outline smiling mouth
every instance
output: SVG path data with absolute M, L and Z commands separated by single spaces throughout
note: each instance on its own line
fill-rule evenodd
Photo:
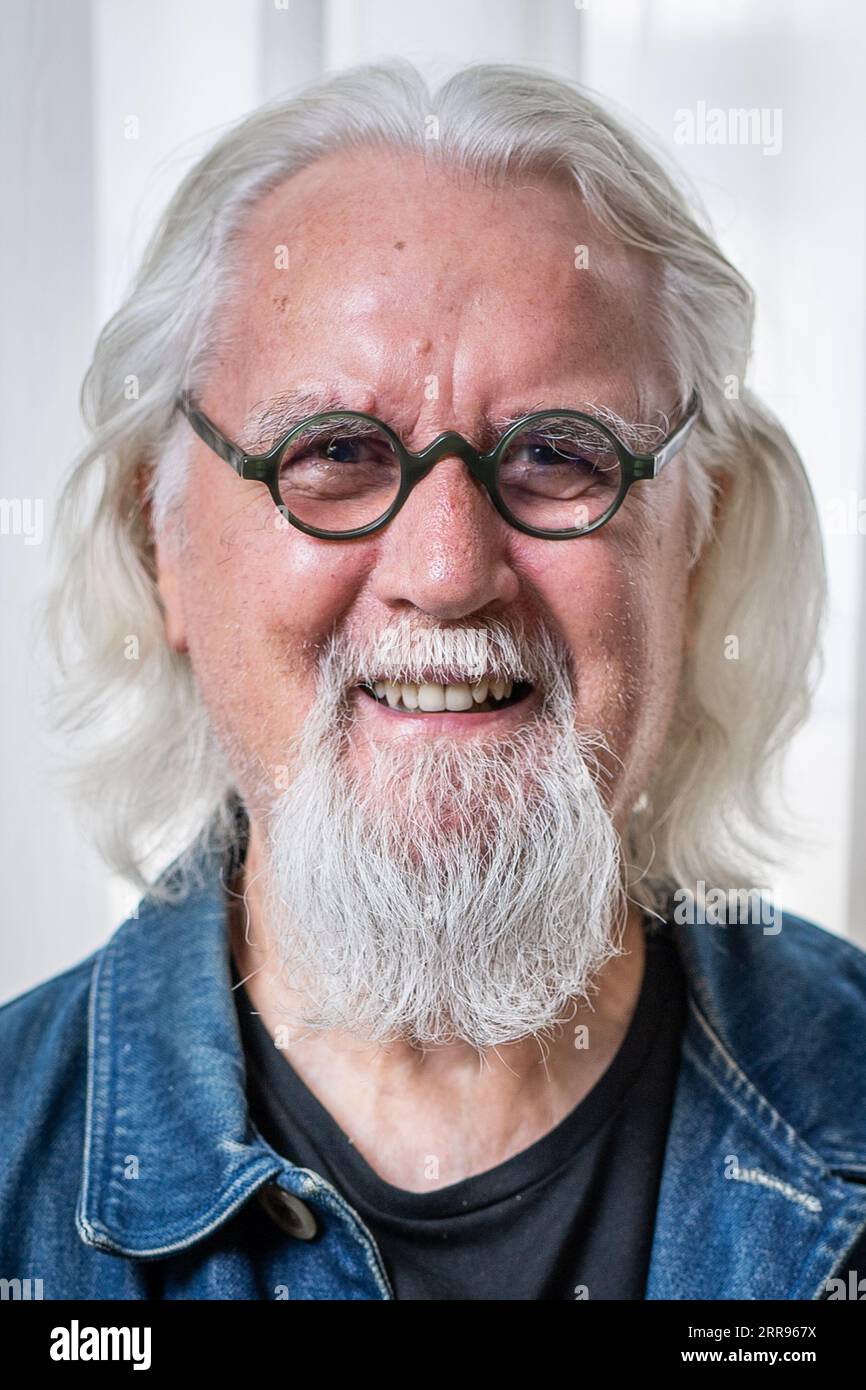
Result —
M 430 683 L 408 683 L 379 680 L 371 683 L 362 683 L 357 688 L 368 698 L 395 711 L 420 715 L 449 713 L 478 714 L 504 709 L 527 698 L 534 688 L 529 682 L 498 680 L 442 684 Z

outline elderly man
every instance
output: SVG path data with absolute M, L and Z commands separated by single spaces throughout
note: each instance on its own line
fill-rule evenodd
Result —
M 776 910 L 756 886 L 775 830 L 763 788 L 774 758 L 806 711 L 824 591 L 818 528 L 804 469 L 783 430 L 743 384 L 751 340 L 752 296 L 651 155 L 580 90 L 521 67 L 468 68 L 433 95 L 408 65 L 354 69 L 245 119 L 188 174 L 164 216 L 129 298 L 101 335 L 84 393 L 93 437 L 61 505 L 63 563 L 46 617 L 62 663 L 53 713 L 75 747 L 81 808 L 109 862 L 145 890 L 142 904 L 101 951 L 3 1010 L 2 1274 L 43 1280 L 45 1297 L 273 1299 L 814 1299 L 840 1296 L 866 1268 L 866 955 L 815 925 Z

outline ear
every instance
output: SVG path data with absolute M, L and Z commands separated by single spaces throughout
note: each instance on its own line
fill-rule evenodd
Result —
M 728 472 L 714 471 L 712 475 L 714 487 L 714 494 L 712 524 L 712 532 L 716 531 L 729 500 L 733 482 L 733 475 Z M 708 538 L 701 556 L 689 574 L 687 594 L 687 631 L 686 646 L 691 647 L 697 590 L 703 573 L 705 559 L 710 541 Z
M 183 611 L 180 554 L 172 543 L 173 535 L 154 535 L 152 523 L 152 504 L 147 492 L 150 471 L 142 467 L 136 474 L 135 485 L 141 512 L 148 530 L 153 540 L 156 571 L 156 583 L 162 604 L 166 639 L 171 650 L 178 652 L 188 651 L 185 618 Z
M 166 638 L 169 647 L 176 652 L 188 652 L 185 616 L 182 599 L 183 588 L 181 581 L 179 556 L 167 543 L 164 537 L 160 537 L 156 543 L 157 576 L 156 581 L 163 607 Z

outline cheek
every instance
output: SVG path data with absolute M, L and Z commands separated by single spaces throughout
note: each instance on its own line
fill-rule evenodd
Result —
M 339 548 L 285 526 L 268 495 L 227 505 L 203 499 L 189 527 L 189 545 L 185 556 L 184 603 L 190 659 L 213 725 L 237 767 L 271 783 L 285 763 L 287 741 L 299 729 L 314 694 L 318 646 L 354 602 L 369 562 L 364 546 Z
M 596 536 L 580 540 L 561 563 L 549 551 L 526 560 L 525 572 L 530 576 L 545 610 L 553 617 L 574 656 L 577 685 L 577 726 L 602 732 L 614 755 L 611 772 L 622 790 L 647 767 L 666 730 L 678 682 L 683 644 L 686 585 L 685 557 L 680 564 L 680 538 L 675 528 L 660 548 L 654 540 L 641 547 L 623 530 L 616 532 L 612 524 Z
M 527 559 L 522 568 L 536 589 L 542 609 L 552 616 L 574 657 L 580 714 L 582 719 L 621 701 L 630 684 L 638 678 L 643 662 L 645 623 L 643 619 L 643 587 L 636 579 L 634 558 L 626 559 L 614 536 L 603 533 L 571 543 L 552 543 L 544 551 Z

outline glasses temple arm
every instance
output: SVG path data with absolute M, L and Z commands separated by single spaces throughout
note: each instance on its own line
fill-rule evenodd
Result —
M 698 419 L 700 411 L 700 400 L 695 392 L 690 400 L 686 417 L 675 431 L 665 442 L 660 449 L 648 457 L 653 462 L 653 471 L 652 476 L 657 476 L 667 463 L 680 451 Z
M 194 431 L 212 450 L 235 470 L 243 478 L 246 455 L 221 434 L 202 412 L 193 405 L 189 392 L 183 392 L 176 398 L 176 405 L 186 417 Z

